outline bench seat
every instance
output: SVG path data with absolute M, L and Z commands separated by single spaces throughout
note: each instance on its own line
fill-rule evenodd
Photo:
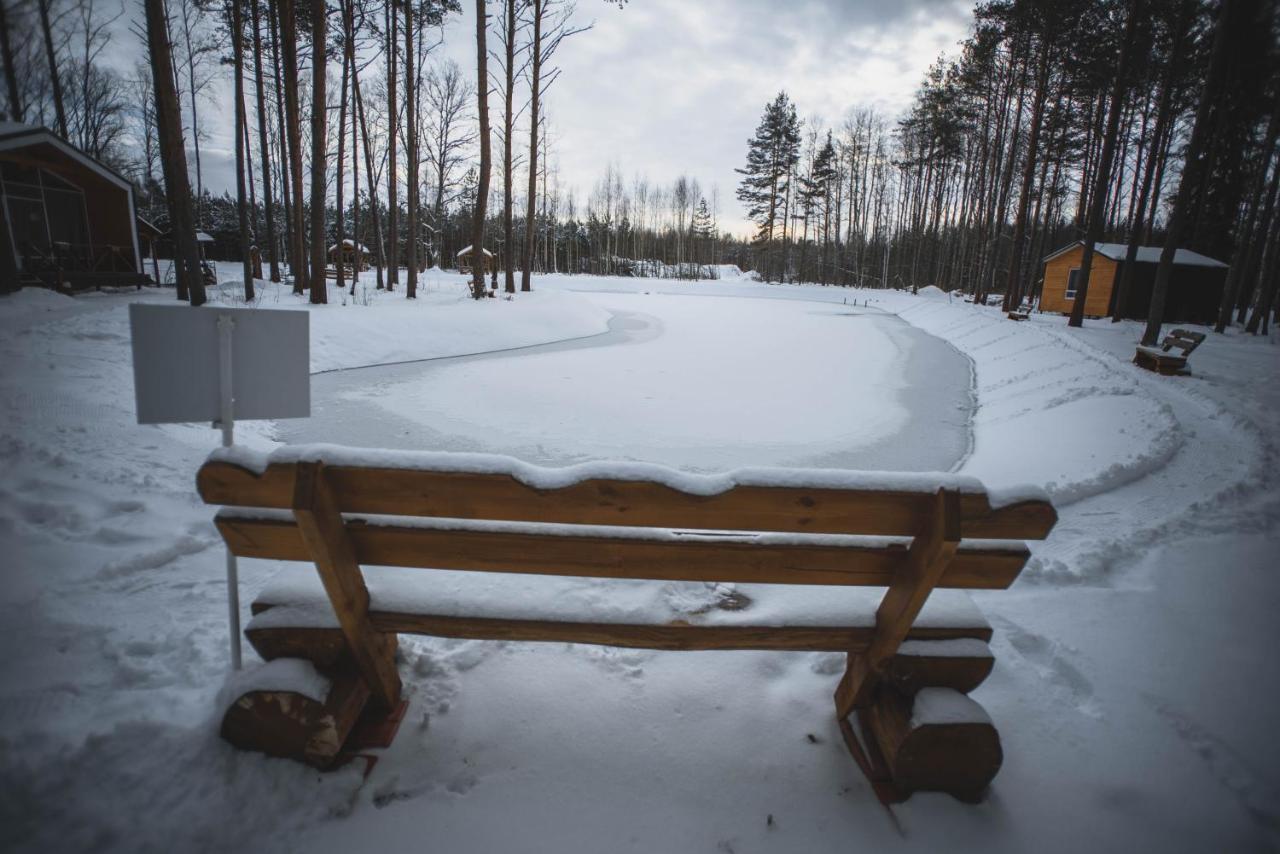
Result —
M 1138 345 L 1137 352 L 1156 359 L 1174 362 L 1185 362 L 1186 358 L 1182 355 L 1169 352 L 1157 346 Z
M 507 639 L 594 643 L 667 649 L 785 649 L 848 651 L 865 647 L 870 639 L 884 588 L 640 581 L 553 576 L 538 576 L 382 567 L 367 575 L 371 622 L 381 630 L 455 637 L 503 637 Z M 303 628 L 338 629 L 339 623 L 314 567 L 288 563 L 257 595 L 246 631 L 251 639 L 271 630 Z M 939 589 L 927 600 L 909 635 L 917 640 L 960 638 L 989 640 L 992 628 L 966 591 Z

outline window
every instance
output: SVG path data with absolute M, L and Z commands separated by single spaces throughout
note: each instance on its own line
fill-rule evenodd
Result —
M 1069 271 L 1068 281 L 1064 297 L 1069 300 L 1074 299 L 1077 291 L 1078 277 L 1080 272 L 1080 268 L 1074 268 Z

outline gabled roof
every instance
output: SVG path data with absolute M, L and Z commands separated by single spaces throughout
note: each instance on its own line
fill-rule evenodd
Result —
M 470 244 L 457 252 L 457 258 L 471 253 L 473 247 Z M 493 257 L 493 253 L 486 249 L 482 248 L 481 251 L 485 256 Z
M 124 177 L 117 172 L 55 134 L 47 128 L 10 121 L 0 121 L 0 151 L 27 147 L 33 145 L 48 144 L 120 187 L 132 192 L 132 184 Z
M 1227 264 L 1217 260 L 1183 248 L 1178 248 L 1175 252 L 1173 264 L 1177 266 L 1195 266 L 1217 268 L 1228 268 Z M 1095 243 L 1094 252 L 1113 261 L 1123 262 L 1127 255 L 1127 244 L 1109 243 Z M 1140 246 L 1137 250 L 1136 263 L 1159 263 L 1163 247 L 1159 246 Z M 1048 261 L 1084 245 L 1083 241 L 1076 241 L 1059 249 L 1042 259 Z

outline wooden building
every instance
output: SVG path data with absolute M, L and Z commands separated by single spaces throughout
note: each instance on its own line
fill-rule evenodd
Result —
M 0 289 L 15 289 L 29 284 L 74 289 L 104 285 L 136 285 L 149 280 L 144 271 L 137 231 L 133 187 L 127 179 L 42 127 L 0 121 L 0 269 Z
M 1145 319 L 1150 302 L 1162 246 L 1139 247 L 1130 289 L 1123 306 L 1117 305 L 1117 291 L 1127 250 L 1126 244 L 1098 243 L 1095 247 L 1084 313 L 1087 317 L 1119 316 L 1129 319 Z M 1212 323 L 1216 317 L 1225 286 L 1228 264 L 1179 247 L 1176 251 L 1166 304 L 1165 320 L 1175 322 Z M 1078 241 L 1056 251 L 1044 259 L 1040 310 L 1067 313 L 1072 311 L 1084 247 L 1083 242 Z
M 367 257 L 368 248 L 348 238 L 343 240 L 341 250 L 337 244 L 331 245 L 328 249 L 328 261 L 335 269 L 340 262 L 344 268 L 363 271 L 368 269 Z
M 472 274 L 472 265 L 471 256 L 473 251 L 470 245 L 457 252 L 456 261 L 458 270 L 468 274 Z M 495 269 L 496 259 L 492 252 L 482 248 L 481 251 L 483 255 L 484 263 L 483 272 L 486 274 L 492 273 Z

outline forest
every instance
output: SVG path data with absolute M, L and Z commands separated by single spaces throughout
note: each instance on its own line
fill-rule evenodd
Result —
M 419 272 L 431 265 L 451 266 L 457 250 L 476 243 L 496 252 L 504 291 L 530 288 L 530 274 L 542 271 L 701 278 L 730 263 L 770 281 L 917 289 L 931 284 L 1016 308 L 1036 301 L 1043 256 L 1074 240 L 1188 248 L 1231 264 L 1217 328 L 1235 322 L 1265 332 L 1280 276 L 1280 157 L 1280 32 L 1275 0 L 986 0 L 975 7 L 968 37 L 928 68 L 908 109 L 898 115 L 854 102 L 841 117 L 802 116 L 790 92 L 769 100 L 745 149 L 736 194 L 755 227 L 750 235 L 722 230 L 720 189 L 687 175 L 659 182 L 610 161 L 591 188 L 570 187 L 560 178 L 546 96 L 560 74 L 555 55 L 566 38 L 590 38 L 590 25 L 569 0 L 476 0 L 475 69 L 439 57 L 445 22 L 462 11 L 458 0 L 247 0 L 144 0 L 138 20 L 105 0 L 5 0 L 0 21 L 8 115 L 15 121 L 45 125 L 135 181 L 142 214 L 173 234 L 178 288 L 184 298 L 201 299 L 192 233 L 211 233 L 215 258 L 245 260 L 245 295 L 252 296 L 249 247 L 258 247 L 267 276 L 323 302 L 327 289 L 309 287 L 326 267 L 326 247 L 347 238 L 369 247 L 378 285 L 415 297 Z M 202 167 L 201 146 L 213 125 L 234 121 L 237 185 L 233 192 L 211 193 Z M 127 75 L 102 59 L 126 25 L 145 50 Z

